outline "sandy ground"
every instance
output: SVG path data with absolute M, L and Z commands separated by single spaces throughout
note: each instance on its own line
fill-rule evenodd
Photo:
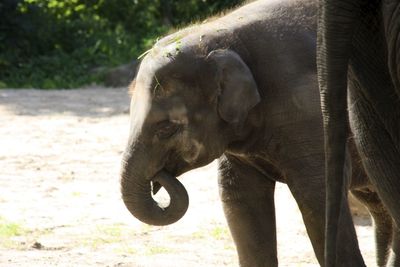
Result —
M 180 178 L 190 194 L 190 204 L 188 212 L 179 222 L 167 227 L 154 227 L 142 224 L 131 216 L 125 208 L 120 198 L 118 177 L 121 154 L 127 139 L 129 123 L 128 111 L 129 97 L 124 89 L 87 88 L 76 90 L 45 91 L 37 90 L 0 90 L 0 266 L 113 266 L 170 267 L 191 266 L 195 267 L 238 266 L 235 248 L 225 221 L 218 195 L 215 163 L 186 174 Z M 276 195 L 279 254 L 280 266 L 318 266 L 295 203 L 286 186 L 280 183 Z M 374 266 L 374 249 L 371 222 L 365 218 L 357 218 L 357 230 L 363 254 L 369 266 Z

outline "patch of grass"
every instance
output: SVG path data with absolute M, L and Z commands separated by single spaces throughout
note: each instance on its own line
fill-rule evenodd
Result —
M 131 247 L 124 245 L 125 246 L 120 246 L 116 248 L 115 248 L 112 250 L 116 253 L 122 254 L 126 254 L 133 255 L 138 254 L 138 250 L 132 247 Z
M 24 227 L 19 224 L 14 222 L 10 222 L 0 218 L 0 237 L 7 238 L 24 235 L 27 231 Z
M 216 226 L 212 229 L 211 234 L 211 236 L 216 239 L 219 240 L 226 238 L 228 235 L 229 237 L 229 231 L 227 227 L 217 226 Z
M 124 227 L 124 225 L 120 224 L 114 224 L 112 225 L 101 225 L 96 227 L 96 228 L 99 233 L 109 237 L 115 237 L 113 238 L 120 237 L 121 237 L 122 233 L 122 227 Z
M 156 246 L 152 247 L 149 247 L 146 252 L 146 255 L 151 255 L 166 254 L 175 253 L 175 251 L 169 248 L 160 246 Z
M 72 192 L 72 196 L 76 197 L 80 197 L 82 194 L 81 192 Z
M 194 232 L 191 236 L 192 238 L 197 239 L 206 239 L 208 235 L 205 231 L 198 231 Z
M 227 227 L 216 225 L 218 226 L 213 226 L 215 227 L 210 230 L 211 229 L 204 229 L 194 232 L 191 236 L 192 238 L 197 239 L 206 239 L 211 238 L 216 240 L 220 240 L 225 239 L 230 236 L 230 233 L 228 228 Z
M 59 180 L 66 181 L 71 181 L 75 179 L 75 175 L 74 171 L 69 171 L 71 172 L 65 172 L 60 174 L 58 178 Z
M 236 249 L 234 245 L 230 244 L 231 245 L 225 244 L 224 247 L 225 250 L 231 251 Z
M 146 224 L 142 224 L 139 231 L 142 233 L 145 233 L 153 231 L 155 229 L 154 226 L 153 226 Z
M 95 237 L 93 238 L 89 238 L 85 239 L 82 243 L 85 247 L 89 247 L 93 249 L 97 249 L 105 244 L 113 243 L 109 241 L 111 240 L 101 238 L 99 237 Z
M 79 243 L 79 244 L 92 249 L 95 250 L 101 247 L 107 246 L 109 248 L 114 252 L 120 254 L 134 255 L 139 253 L 139 249 L 132 244 L 131 242 L 137 233 L 130 227 L 124 224 L 120 223 L 113 223 L 115 224 L 96 225 L 91 232 L 89 236 L 83 236 Z
M 29 232 L 24 226 L 20 224 L 15 222 L 11 222 L 1 217 L 0 218 L 0 247 L 7 248 L 17 249 L 21 249 L 24 243 L 19 240 L 18 241 L 19 237 L 22 237 L 28 234 L 29 234 Z
M 0 82 L 0 89 L 2 89 L 7 88 L 7 84 L 5 82 L 1 81 Z
M 125 243 L 125 236 L 131 236 L 136 235 L 128 227 L 123 224 L 113 224 L 109 225 L 97 225 L 90 235 L 91 236 L 86 236 L 82 243 L 86 246 L 90 247 L 94 249 L 98 248 L 105 244 L 120 243 Z

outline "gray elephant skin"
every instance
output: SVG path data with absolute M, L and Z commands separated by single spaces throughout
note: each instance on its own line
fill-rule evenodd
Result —
M 135 81 L 131 85 L 131 124 L 129 140 L 122 160 L 121 183 L 122 198 L 129 211 L 138 219 L 151 225 L 167 225 L 175 222 L 183 216 L 188 206 L 188 196 L 184 186 L 175 178 L 181 174 L 219 158 L 219 183 L 221 200 L 231 233 L 235 242 L 241 266 L 278 266 L 277 255 L 274 196 L 275 182 L 286 182 L 298 204 L 316 256 L 320 264 L 324 265 L 325 195 L 324 164 L 324 138 L 316 71 L 316 36 L 317 4 L 312 1 L 260 1 L 252 3 L 225 16 L 206 23 L 185 28 L 158 41 L 141 62 Z M 366 203 L 376 222 L 376 231 L 380 233 L 391 227 L 391 219 L 371 186 L 366 183 L 366 177 L 360 164 L 355 146 L 349 146 L 346 168 L 347 176 L 352 176 L 351 186 L 357 197 Z M 341 244 L 337 251 L 341 261 L 348 266 L 356 266 L 363 263 L 345 195 L 343 193 L 338 232 Z M 163 209 L 152 197 L 162 185 L 170 195 L 170 205 Z M 389 232 L 382 241 L 387 248 L 391 236 Z
M 400 55 L 400 2 L 396 0 L 321 0 L 318 27 L 318 70 L 325 135 L 327 185 L 326 266 L 337 266 L 337 232 L 339 227 L 337 217 L 340 212 L 340 204 L 343 187 L 343 166 L 345 159 L 345 145 L 348 134 L 348 120 L 365 169 L 371 181 L 395 222 L 393 237 L 394 242 L 392 255 L 389 266 L 400 266 L 400 256 L 398 244 L 400 237 L 399 229 L 400 221 Z M 377 266 L 385 266 L 388 257 L 381 257 L 382 261 Z

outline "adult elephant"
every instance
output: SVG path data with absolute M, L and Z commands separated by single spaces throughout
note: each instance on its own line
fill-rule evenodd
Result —
M 318 48 L 317 57 L 322 110 L 324 119 L 327 187 L 326 266 L 335 266 L 337 245 L 338 217 L 340 212 L 343 190 L 343 166 L 345 159 L 345 146 L 348 130 L 348 118 L 364 166 L 379 195 L 398 226 L 400 225 L 400 89 L 399 81 L 400 71 L 400 2 L 396 0 L 321 0 L 318 26 Z M 400 254 L 394 254 L 391 262 L 391 266 L 400 266 Z M 399 240 L 400 233 L 396 232 L 394 240 Z
M 197 25 L 179 31 L 160 40 L 143 59 L 135 81 L 131 86 L 132 95 L 130 136 L 123 160 L 121 179 L 122 198 L 131 213 L 145 223 L 156 225 L 166 225 L 181 219 L 188 206 L 188 195 L 176 176 L 220 158 L 219 186 L 225 214 L 238 251 L 241 266 L 277 266 L 277 257 L 274 192 L 276 182 L 287 183 L 302 212 L 304 222 L 318 261 L 323 265 L 324 255 L 325 195 L 323 133 L 315 63 L 317 6 L 315 1 L 257 1 L 228 15 L 205 24 Z M 340 236 L 342 244 L 339 250 L 340 262 L 347 266 L 355 266 L 363 264 L 350 214 L 343 194 L 343 208 L 340 214 Z M 392 226 L 390 220 L 382 220 L 384 209 L 379 200 L 374 204 L 368 199 L 375 194 L 368 190 L 360 189 L 372 212 L 385 229 Z M 166 189 L 171 198 L 169 207 L 160 207 L 152 198 L 161 185 Z

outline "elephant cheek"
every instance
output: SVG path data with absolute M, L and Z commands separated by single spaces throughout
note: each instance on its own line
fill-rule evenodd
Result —
M 195 140 L 191 142 L 191 144 L 186 147 L 183 152 L 182 155 L 183 160 L 189 164 L 192 164 L 197 161 L 197 160 L 202 152 L 204 152 L 204 146 L 200 143 L 197 141 Z

